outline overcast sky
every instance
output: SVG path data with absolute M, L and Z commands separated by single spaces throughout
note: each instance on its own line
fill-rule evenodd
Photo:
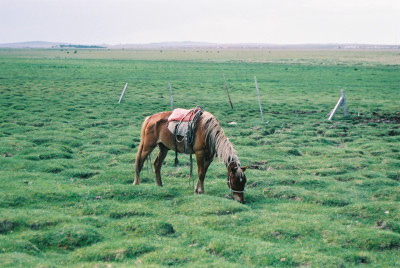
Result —
M 175 41 L 195 41 L 221 43 L 264 43 L 287 44 L 322 43 L 341 43 L 400 44 L 400 0 L 0 0 L 0 43 L 6 43 L 26 41 L 56 41 L 85 44 L 118 44 Z

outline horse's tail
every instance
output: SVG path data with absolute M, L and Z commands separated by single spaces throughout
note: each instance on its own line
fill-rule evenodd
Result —
M 138 177 L 141 169 L 141 165 L 143 165 L 143 163 L 141 163 L 141 157 L 143 150 L 144 144 L 145 130 L 147 126 L 148 122 L 151 117 L 152 116 L 147 116 L 142 124 L 140 137 L 140 141 L 137 154 L 136 156 L 135 165 L 136 176 Z

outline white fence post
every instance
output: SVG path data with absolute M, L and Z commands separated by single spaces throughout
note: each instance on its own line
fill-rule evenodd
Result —
M 263 123 L 264 121 L 264 116 L 262 108 L 262 106 L 260 98 L 260 94 L 259 90 L 256 76 L 254 76 L 255 84 L 256 89 L 258 98 L 259 105 L 262 121 Z
M 225 85 L 226 90 L 228 97 L 229 102 L 232 110 L 233 109 L 234 109 L 231 99 L 228 88 L 228 85 L 224 74 L 223 73 L 223 77 Z
M 126 83 L 124 88 L 119 99 L 119 102 L 117 103 L 121 103 L 121 102 L 124 97 L 128 87 L 128 83 Z
M 345 94 L 344 90 L 341 90 L 341 96 L 338 101 L 333 110 L 328 114 L 329 116 L 328 120 L 332 120 L 333 117 L 337 111 L 340 106 L 343 105 L 344 111 L 344 115 L 347 116 L 348 114 L 347 104 L 346 101 Z
M 342 106 L 343 104 L 344 111 L 344 115 L 347 116 L 348 114 L 348 110 L 346 101 L 345 92 L 344 90 L 341 90 L 341 95 L 343 99 Z

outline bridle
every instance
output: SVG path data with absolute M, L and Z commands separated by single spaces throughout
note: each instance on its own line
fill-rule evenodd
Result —
M 228 176 L 228 180 L 227 183 L 228 181 L 228 186 L 231 191 L 231 193 L 244 193 L 245 191 L 245 189 L 241 191 L 233 190 L 231 186 L 231 184 L 229 178 L 229 174 Z
M 241 191 L 233 190 L 232 187 L 230 180 L 229 171 L 227 177 L 227 182 L 228 186 L 231 191 L 231 194 L 236 193 L 242 193 L 242 195 L 245 191 L 245 189 L 244 189 Z M 228 166 L 232 163 L 236 163 L 236 164 L 238 163 L 234 161 L 230 161 L 232 162 L 229 162 L 227 166 L 230 167 Z

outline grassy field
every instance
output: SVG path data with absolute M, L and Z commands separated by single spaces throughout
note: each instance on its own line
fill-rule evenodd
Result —
M 400 241 L 400 51 L 314 51 L 212 50 L 206 51 L 56 50 L 0 50 L 0 267 L 130 267 L 134 266 L 247 267 L 283 266 L 348 267 L 363 265 L 371 267 L 400 267 Z M 175 107 L 191 108 L 199 104 L 217 117 L 237 152 L 243 165 L 249 165 L 246 205 L 231 200 L 226 183 L 226 167 L 216 160 L 211 166 L 206 177 L 204 195 L 193 195 L 193 183 L 189 178 L 189 156 L 180 155 L 180 168 L 173 167 L 173 152 L 166 158 L 162 171 L 164 188 L 154 186 L 155 178 L 150 165 L 142 172 L 143 184 L 132 187 L 135 155 L 139 141 L 140 126 L 145 116 L 170 109 L 168 83 L 172 84 Z M 326 116 L 339 99 L 341 89 L 345 89 L 350 116 L 343 116 L 341 111 L 329 122 Z M 258 80 L 266 122 L 261 122 L 253 76 Z M 224 86 L 223 73 L 227 80 L 234 108 L 230 108 Z M 125 82 L 130 84 L 122 104 L 117 103 Z M 229 125 L 234 120 L 238 125 Z

